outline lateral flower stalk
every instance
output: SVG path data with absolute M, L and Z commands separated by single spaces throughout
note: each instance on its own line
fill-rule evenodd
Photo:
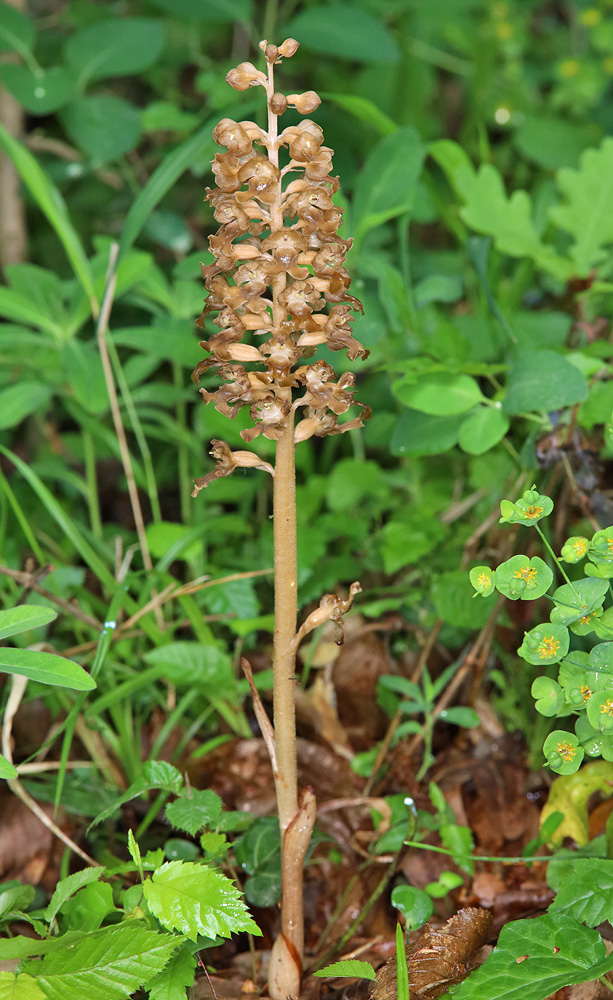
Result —
M 274 1000 L 299 996 L 303 950 L 302 869 L 317 810 L 313 794 L 308 788 L 299 798 L 297 782 L 294 691 L 295 655 L 301 639 L 320 621 L 333 620 L 338 627 L 360 586 L 355 582 L 346 601 L 333 594 L 323 596 L 319 607 L 297 631 L 297 600 L 295 444 L 310 438 L 339 434 L 357 428 L 370 416 L 370 409 L 355 399 L 355 378 L 351 372 L 338 377 L 325 360 L 311 360 L 318 346 L 325 345 L 333 352 L 344 350 L 353 361 L 369 354 L 352 335 L 353 310 L 362 310 L 361 302 L 349 294 L 350 278 L 344 259 L 353 242 L 338 235 L 343 211 L 333 202 L 340 183 L 332 174 L 332 150 L 325 145 L 322 129 L 308 118 L 279 132 L 278 118 L 291 106 L 301 115 L 312 113 L 321 102 L 316 92 L 284 95 L 275 89 L 274 66 L 297 51 L 298 42 L 288 38 L 279 47 L 260 41 L 267 65 L 266 74 L 247 61 L 228 72 L 227 82 L 238 91 L 261 86 L 266 94 L 268 121 L 266 131 L 253 122 L 222 119 L 212 136 L 227 151 L 216 154 L 213 165 L 216 186 L 206 194 L 220 228 L 209 240 L 214 262 L 201 269 L 208 295 L 197 323 L 207 334 L 199 344 L 208 354 L 195 368 L 192 378 L 217 376 L 222 384 L 200 388 L 203 399 L 232 420 L 247 405 L 253 425 L 240 432 L 247 445 L 260 436 L 276 442 L 274 467 L 250 450 L 232 451 L 224 441 L 212 441 L 213 471 L 195 481 L 194 496 L 214 479 L 230 475 L 236 467 L 261 469 L 273 475 L 273 506 L 275 586 L 274 675 L 274 738 L 266 736 L 273 763 L 282 842 L 281 932 L 272 950 L 269 991 Z M 206 328 L 209 316 L 217 332 Z

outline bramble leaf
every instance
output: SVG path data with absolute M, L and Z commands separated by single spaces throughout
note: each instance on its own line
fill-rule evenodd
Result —
M 251 917 L 236 888 L 229 879 L 203 865 L 190 862 L 172 861 L 161 866 L 143 885 L 144 896 L 153 915 L 167 928 L 179 931 L 196 942 L 198 934 L 211 938 L 218 936 L 227 937 L 244 930 L 260 936 L 261 932 Z
M 613 861 L 606 859 L 586 859 L 578 859 L 573 865 L 571 878 L 565 879 L 559 888 L 558 892 L 549 909 L 549 913 L 562 911 L 580 923 L 584 923 L 591 927 L 595 927 L 601 923 L 610 920 L 613 916 Z
M 216 826 L 222 811 L 222 802 L 218 795 L 209 789 L 203 790 L 192 790 L 190 797 L 181 797 L 166 806 L 166 817 L 173 826 L 194 836 L 203 829 Z
M 373 967 L 370 963 L 354 959 L 349 959 L 333 963 L 324 968 L 313 973 L 314 976 L 321 977 L 343 977 L 362 978 L 373 981 L 377 978 Z

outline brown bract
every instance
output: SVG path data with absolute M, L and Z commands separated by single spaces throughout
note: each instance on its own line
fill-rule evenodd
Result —
M 325 146 L 322 128 L 308 118 L 279 132 L 277 120 L 290 106 L 302 114 L 311 114 L 321 101 L 313 91 L 285 96 L 272 86 L 272 67 L 295 52 L 299 43 L 289 38 L 278 47 L 263 41 L 260 46 L 270 67 L 268 76 L 246 61 L 228 73 L 227 82 L 238 91 L 261 85 L 266 91 L 269 127 L 267 132 L 254 123 L 223 118 L 212 133 L 217 144 L 226 148 L 212 160 L 216 187 L 206 191 L 220 229 L 209 240 L 214 262 L 201 268 L 208 294 L 198 325 L 208 331 L 200 345 L 209 355 L 195 368 L 193 379 L 215 374 L 223 379 L 221 386 L 200 389 L 203 398 L 227 416 L 234 417 L 241 406 L 249 406 L 254 426 L 241 432 L 245 442 L 262 435 L 276 441 L 298 411 L 302 417 L 295 429 L 295 440 L 340 433 L 361 426 L 371 411 L 354 398 L 354 376 L 346 373 L 337 380 L 331 367 L 322 361 L 309 362 L 317 347 L 324 344 L 333 351 L 346 350 L 351 361 L 369 354 L 352 335 L 353 310 L 362 305 L 348 293 L 350 278 L 344 262 L 352 241 L 338 236 L 343 211 L 333 202 L 340 183 L 332 175 L 332 150 Z M 219 465 L 215 472 L 197 481 L 196 492 L 216 477 L 228 475 L 236 466 L 256 463 L 215 443 L 212 453 Z M 354 418 L 344 416 L 351 407 L 358 407 Z M 210 332 L 211 321 L 220 331 Z

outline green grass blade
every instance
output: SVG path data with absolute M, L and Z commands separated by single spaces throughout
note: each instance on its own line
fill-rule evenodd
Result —
M 61 194 L 42 169 L 30 152 L 0 125 L 0 147 L 12 161 L 42 212 L 43 212 L 62 243 L 72 266 L 75 275 L 81 284 L 92 305 L 92 309 L 97 316 L 98 306 L 91 270 L 80 239 L 70 220 L 66 205 Z
M 188 169 L 193 163 L 214 152 L 216 147 L 211 134 L 219 120 L 236 112 L 236 103 L 221 110 L 212 118 L 208 119 L 201 129 L 180 146 L 168 154 L 152 175 L 147 183 L 134 202 L 127 216 L 120 241 L 120 259 L 132 246 L 154 209 L 184 171 Z M 242 119 L 250 112 L 257 102 L 242 102 L 240 110 Z
M 24 461 L 8 449 L 0 444 L 0 450 L 17 468 L 34 491 L 47 511 L 72 543 L 83 560 L 96 575 L 105 587 L 114 591 L 116 586 L 116 582 L 111 572 L 83 536 L 73 521 L 65 512 L 60 504 L 38 476 Z
M 396 953 L 397 975 L 397 986 L 398 1000 L 410 1000 L 410 992 L 408 976 L 408 971 L 403 931 L 399 922 L 396 928 Z

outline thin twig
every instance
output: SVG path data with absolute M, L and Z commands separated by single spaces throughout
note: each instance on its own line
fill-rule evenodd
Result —
M 0 565 L 0 574 L 8 577 L 19 583 L 25 588 L 36 592 L 58 606 L 66 613 L 77 619 L 90 627 L 98 630 L 102 628 L 102 623 L 76 606 L 40 586 L 36 581 L 36 575 L 27 571 L 18 571 Z M 50 566 L 43 568 L 48 572 L 52 572 L 55 567 Z
M 84 851 L 52 820 L 29 794 L 18 779 L 8 779 L 9 788 L 44 825 L 57 837 L 88 864 L 95 867 L 100 867 L 99 863 Z M 11 688 L 2 725 L 2 751 L 7 760 L 12 763 L 11 737 L 13 721 L 26 689 L 28 679 L 22 675 L 14 674 L 11 679 Z

